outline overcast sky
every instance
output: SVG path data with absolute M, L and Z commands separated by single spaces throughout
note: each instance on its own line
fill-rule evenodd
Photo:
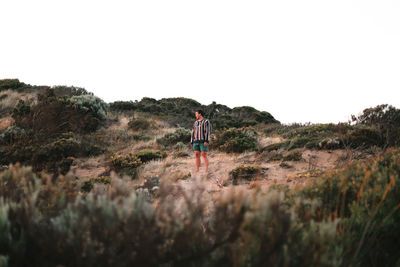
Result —
M 0 78 L 16 78 L 33 85 L 72 85 L 86 88 L 107 102 L 119 100 L 139 100 L 144 96 L 159 99 L 167 97 L 185 97 L 194 99 L 203 104 L 209 104 L 213 101 L 232 107 L 248 105 L 269 112 L 277 119 L 285 123 L 298 122 L 332 122 L 347 121 L 351 114 L 358 114 L 365 108 L 385 103 L 400 107 L 400 1 L 337 0 L 327 1 L 319 0 L 233 1 L 148 0 L 138 1 L 111 1 L 1 0 L 0 5 Z

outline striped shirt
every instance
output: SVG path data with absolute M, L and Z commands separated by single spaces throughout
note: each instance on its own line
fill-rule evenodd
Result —
M 208 119 L 204 119 L 202 120 L 196 120 L 194 123 L 191 136 L 191 142 L 193 145 L 193 142 L 205 142 L 209 143 L 209 137 L 211 133 L 211 125 Z

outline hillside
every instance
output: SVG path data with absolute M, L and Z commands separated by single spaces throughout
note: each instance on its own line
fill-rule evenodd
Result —
M 398 201 L 400 189 L 400 110 L 387 105 L 366 109 L 350 123 L 281 125 L 270 113 L 245 106 L 232 108 L 216 103 L 204 105 L 187 98 L 143 99 L 139 101 L 118 101 L 109 104 L 82 88 L 61 86 L 32 86 L 16 80 L 0 80 L 0 192 L 3 197 L 0 228 L 6 233 L 0 240 L 0 259 L 16 267 L 31 262 L 38 266 L 145 265 L 185 266 L 190 265 L 299 265 L 374 265 L 380 261 L 390 265 L 399 263 L 400 255 L 396 250 L 400 229 L 394 222 L 400 218 Z M 202 165 L 199 174 L 195 172 L 194 156 L 189 143 L 196 109 L 203 109 L 212 124 L 209 158 L 209 172 L 205 173 Z M 20 248 L 18 243 L 22 237 L 27 246 L 34 247 L 34 253 Z M 377 251 L 372 242 L 377 242 L 384 252 Z M 17 232 L 24 228 L 28 234 L 23 237 Z

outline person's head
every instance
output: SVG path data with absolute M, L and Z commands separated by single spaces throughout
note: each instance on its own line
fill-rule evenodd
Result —
M 198 118 L 198 120 L 204 118 L 204 112 L 203 111 L 199 109 L 200 110 L 197 110 L 195 114 L 197 120 Z

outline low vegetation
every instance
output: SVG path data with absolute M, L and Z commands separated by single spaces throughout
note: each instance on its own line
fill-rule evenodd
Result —
M 228 153 L 241 153 L 247 151 L 255 151 L 257 148 L 257 133 L 254 129 L 250 128 L 231 128 L 226 130 L 217 130 L 214 135 L 211 141 L 212 147 Z
M 180 143 L 186 143 L 190 142 L 191 135 L 191 131 L 188 130 L 184 128 L 179 128 L 174 131 L 175 132 L 170 132 L 165 135 L 162 137 L 157 139 L 157 143 L 163 146 L 163 147 L 170 148 L 179 144 Z
M 229 172 L 229 175 L 231 175 L 232 181 L 234 185 L 238 184 L 239 180 L 245 180 L 250 181 L 256 178 L 261 172 L 261 167 L 257 165 L 248 165 L 244 164 L 239 166 L 235 168 Z
M 0 266 L 269 266 L 396 266 L 400 264 L 399 244 L 400 228 L 400 149 L 400 110 L 386 104 L 366 109 L 349 123 L 329 124 L 280 124 L 267 112 L 258 111 L 250 107 L 229 108 L 214 102 L 207 106 L 186 98 L 151 99 L 146 97 L 139 101 L 106 103 L 83 88 L 63 86 L 32 86 L 15 79 L 0 80 L 0 103 L 7 102 L 0 112 Z M 205 111 L 213 126 L 210 142 L 210 173 L 192 173 L 187 167 L 193 158 L 189 144 L 194 111 L 199 108 Z M 314 155 L 337 159 L 334 169 L 318 168 L 314 162 Z M 284 183 L 276 182 L 280 170 L 284 175 Z M 30 97 L 18 100 L 20 93 Z M 261 187 L 262 182 L 269 182 L 268 187 Z M 171 130 L 171 125 L 180 127 Z
M 141 164 L 142 166 L 142 162 L 139 157 L 131 153 L 127 155 L 113 155 L 110 159 L 111 164 L 111 168 L 115 171 L 123 175 L 127 175 L 131 176 L 135 178 L 137 173 L 137 169 Z
M 167 155 L 167 153 L 159 150 L 154 151 L 148 150 L 143 150 L 136 153 L 136 157 L 139 158 L 142 163 L 144 163 L 148 162 L 152 160 L 159 160 L 165 158 Z

